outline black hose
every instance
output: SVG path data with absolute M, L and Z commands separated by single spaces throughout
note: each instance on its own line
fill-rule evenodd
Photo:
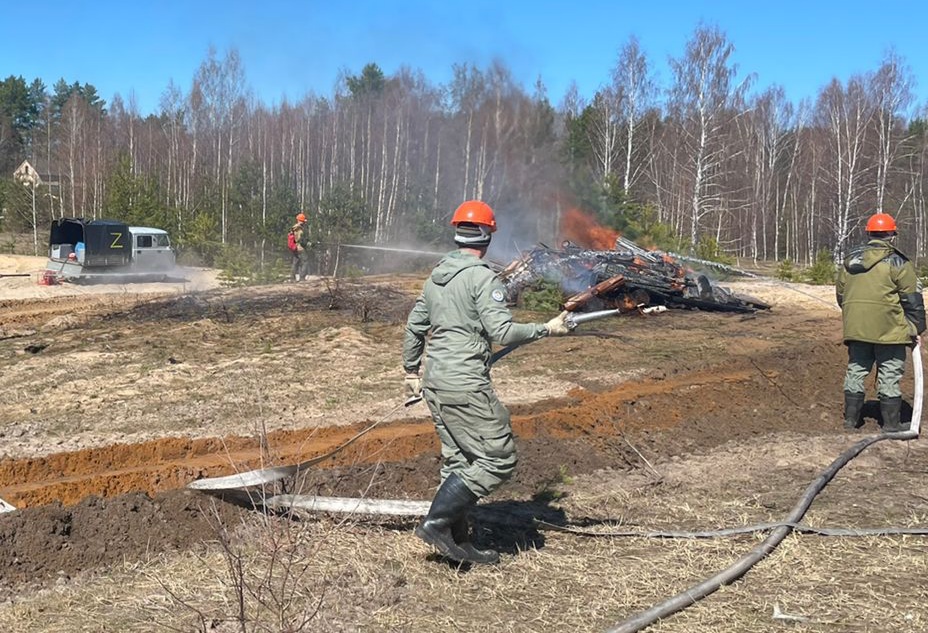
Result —
M 883 440 L 909 440 L 918 439 L 919 435 L 923 401 L 923 374 L 920 339 L 916 338 L 912 351 L 915 383 L 912 419 L 909 432 L 890 433 L 873 436 L 860 441 L 841 454 L 808 488 L 790 514 L 761 544 L 728 568 L 708 579 L 608 629 L 607 633 L 634 633 L 647 627 L 662 618 L 682 610 L 713 593 L 724 585 L 730 584 L 745 574 L 751 567 L 764 558 L 777 547 L 802 519 L 817 494 L 830 482 L 840 469 L 869 446 Z
M 915 439 L 913 438 L 899 438 L 900 434 L 885 434 L 874 436 L 861 440 L 839 456 L 807 489 L 782 526 L 778 527 L 754 549 L 731 566 L 708 579 L 636 615 L 621 622 L 613 628 L 608 629 L 608 633 L 633 633 L 643 629 L 660 619 L 682 610 L 711 594 L 724 585 L 730 584 L 744 575 L 751 567 L 764 558 L 778 546 L 793 529 L 793 525 L 802 519 L 816 496 L 833 478 L 842 467 L 868 447 L 877 442 L 889 439 Z
M 795 532 L 832 536 L 857 537 L 896 535 L 928 535 L 928 528 L 898 528 L 894 527 L 872 528 L 817 528 L 798 523 L 775 522 L 755 524 L 741 527 L 715 530 L 693 531 L 661 530 L 650 530 L 646 531 L 624 530 L 605 531 L 580 528 L 567 525 L 559 525 L 536 519 L 535 523 L 542 529 L 562 532 L 589 537 L 604 537 L 617 538 L 621 537 L 663 539 L 707 539 L 765 532 L 780 527 L 791 527 Z

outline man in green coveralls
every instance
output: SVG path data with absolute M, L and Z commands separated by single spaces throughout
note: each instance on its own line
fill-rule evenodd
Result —
M 837 303 L 842 308 L 844 341 L 848 348 L 848 365 L 844 383 L 845 403 L 844 427 L 850 431 L 859 427 L 865 396 L 865 379 L 875 363 L 877 367 L 877 387 L 884 433 L 890 433 L 908 430 L 900 421 L 902 401 L 900 383 L 904 370 L 907 349 L 926 328 L 926 316 L 921 286 L 913 264 L 893 244 L 896 234 L 896 223 L 889 214 L 877 213 L 870 217 L 866 226 L 869 242 L 849 252 L 836 280 Z
M 533 341 L 545 336 L 567 334 L 566 311 L 545 324 L 515 324 L 506 303 L 505 289 L 483 259 L 497 225 L 492 209 L 483 201 L 469 200 L 460 205 L 452 217 L 458 249 L 445 255 L 433 270 L 408 317 L 402 350 L 407 396 L 422 395 L 429 408 L 442 446 L 441 483 L 427 515 L 415 530 L 416 535 L 433 546 L 445 557 L 460 562 L 491 564 L 499 562 L 498 551 L 478 549 L 470 542 L 468 515 L 478 499 L 488 495 L 511 477 L 517 462 L 509 412 L 497 398 L 490 379 L 491 342 L 506 346 Z M 422 379 L 418 371 L 424 363 Z

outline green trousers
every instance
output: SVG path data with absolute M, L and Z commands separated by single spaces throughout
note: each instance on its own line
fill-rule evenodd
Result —
M 880 398 L 901 397 L 900 381 L 904 373 L 906 358 L 906 345 L 898 344 L 876 344 L 853 341 L 848 341 L 848 364 L 844 384 L 844 391 L 851 393 L 865 393 L 864 381 L 876 363 L 877 369 L 877 391 Z
M 452 473 L 456 473 L 473 493 L 479 497 L 489 495 L 512 476 L 517 463 L 516 450 L 509 412 L 498 399 L 491 387 L 478 391 L 464 392 L 424 389 L 423 396 L 429 408 L 441 445 L 442 458 L 441 475 L 442 482 Z

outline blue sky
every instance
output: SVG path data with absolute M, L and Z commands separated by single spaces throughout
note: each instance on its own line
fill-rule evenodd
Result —
M 141 114 L 156 112 L 160 96 L 172 79 L 185 92 L 211 44 L 221 56 L 231 47 L 238 48 L 251 90 L 267 106 L 313 93 L 328 97 L 342 69 L 355 74 L 368 62 L 375 62 L 389 75 L 403 65 L 421 70 L 433 84 L 448 82 L 453 63 L 473 63 L 484 69 L 494 57 L 503 60 L 528 91 L 541 76 L 553 104 L 558 104 L 573 80 L 588 100 L 607 81 L 621 47 L 635 34 L 665 87 L 671 82 L 666 59 L 683 55 L 685 44 L 700 22 L 722 28 L 735 48 L 733 59 L 742 75 L 756 72 L 758 88 L 781 84 L 792 102 L 813 97 L 833 76 L 843 81 L 851 75 L 875 70 L 887 51 L 893 48 L 914 71 L 919 104 L 928 102 L 928 1 L 858 1 L 779 0 L 775 2 L 646 0 L 579 0 L 572 2 L 510 0 L 451 2 L 368 0 L 317 1 L 163 0 L 46 1 L 5 3 L 0 24 L 0 78 L 12 75 L 42 79 L 50 88 L 59 78 L 93 84 L 108 104 L 118 92 L 126 101 L 133 92 Z

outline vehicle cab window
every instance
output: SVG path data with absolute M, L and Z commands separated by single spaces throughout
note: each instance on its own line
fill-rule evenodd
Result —
M 151 235 L 139 235 L 136 239 L 136 246 L 139 248 L 151 248 L 153 245 L 153 240 Z
M 154 243 L 152 244 L 156 247 L 169 247 L 170 243 L 168 235 L 164 234 L 161 234 L 153 236 Z

